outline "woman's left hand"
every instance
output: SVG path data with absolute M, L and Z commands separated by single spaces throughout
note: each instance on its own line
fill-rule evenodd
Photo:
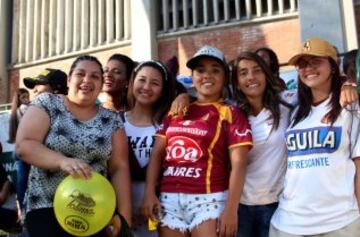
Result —
M 342 87 L 341 86 L 340 100 L 340 104 L 343 108 L 352 103 L 357 102 L 359 98 L 358 96 L 357 89 L 354 85 L 350 84 L 347 84 L 346 81 Z
M 237 232 L 237 224 L 238 218 L 236 209 L 232 210 L 229 209 L 225 207 L 224 211 L 223 211 L 218 220 L 217 224 L 217 228 L 218 236 L 221 237 L 232 237 L 236 236 Z

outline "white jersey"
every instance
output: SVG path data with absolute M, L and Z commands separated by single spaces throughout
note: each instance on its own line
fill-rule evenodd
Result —
M 280 197 L 279 206 L 272 218 L 271 222 L 274 227 L 282 231 L 299 235 L 315 235 L 339 229 L 349 224 L 359 217 L 359 211 L 354 190 L 355 165 L 352 158 L 360 156 L 360 142 L 358 138 L 359 115 L 343 109 L 333 125 L 324 123 L 323 117 L 330 109 L 329 98 L 319 105 L 312 107 L 309 115 L 293 127 L 289 128 L 286 133 L 286 140 L 288 153 L 287 172 L 286 170 L 284 190 Z
M 137 164 L 138 170 L 130 170 L 133 172 L 139 172 L 147 167 L 149 160 L 150 155 L 154 142 L 155 137 L 154 136 L 157 128 L 154 126 L 147 126 L 143 127 L 134 125 L 129 122 L 125 112 L 125 119 L 124 126 L 126 134 L 128 138 L 129 147 L 131 147 L 134 155 L 129 157 L 129 159 L 135 159 Z M 147 228 L 147 224 L 139 224 L 139 220 L 142 220 L 140 212 L 140 207 L 144 196 L 145 182 L 141 181 L 136 181 L 132 180 L 132 197 L 133 217 L 135 220 L 135 224 L 134 228 L 133 233 L 135 237 L 157 237 L 158 235 L 156 231 L 150 232 Z
M 283 184 L 286 168 L 286 161 L 287 159 L 285 137 L 285 132 L 288 126 L 290 113 L 290 108 L 280 104 L 280 117 L 279 126 L 277 129 L 273 128 L 273 121 L 271 112 L 265 108 L 256 116 L 248 116 L 249 122 L 251 126 L 254 146 L 249 152 L 247 156 L 248 162 L 244 187 L 241 197 L 240 203 L 247 205 L 263 205 L 278 202 L 279 196 L 283 188 Z M 296 91 L 286 91 L 280 94 L 282 99 L 290 104 L 296 103 L 297 95 Z

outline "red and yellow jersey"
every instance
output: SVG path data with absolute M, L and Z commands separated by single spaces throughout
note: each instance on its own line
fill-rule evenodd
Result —
M 202 104 L 196 102 L 190 105 L 187 116 L 181 117 L 166 117 L 162 126 L 157 135 L 165 138 L 167 142 L 166 149 L 166 155 L 162 162 L 162 169 L 161 192 L 197 193 L 201 194 L 206 193 L 220 192 L 228 189 L 229 176 L 230 170 L 229 149 L 239 146 L 252 146 L 252 136 L 250 126 L 246 117 L 238 108 L 228 105 L 222 102 Z

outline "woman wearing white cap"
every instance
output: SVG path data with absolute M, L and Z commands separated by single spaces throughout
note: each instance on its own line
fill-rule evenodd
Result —
M 286 143 L 288 154 L 288 158 L 284 189 L 280 197 L 279 206 L 272 218 L 270 232 L 271 237 L 321 236 L 326 237 L 334 236 L 339 237 L 355 237 L 360 236 L 360 215 L 359 211 L 360 195 L 360 164 L 359 115 L 359 103 L 351 104 L 346 108 L 342 108 L 339 102 L 342 83 L 340 77 L 339 69 L 336 61 L 336 52 L 331 44 L 322 39 L 312 38 L 305 42 L 300 53 L 291 58 L 289 63 L 297 68 L 299 75 L 299 104 L 296 108 L 291 119 L 289 127 L 286 132 Z
M 215 48 L 208 46 L 201 48 L 188 62 L 187 66 L 192 70 L 193 82 L 197 92 L 197 100 L 189 106 L 187 116 L 169 116 L 165 118 L 162 129 L 158 132 L 152 152 L 146 178 L 146 188 L 143 209 L 145 216 L 154 219 L 158 217 L 160 222 L 160 236 L 205 236 L 209 237 L 226 236 L 235 236 L 237 229 L 237 208 L 243 185 L 246 163 L 246 154 L 252 145 L 251 132 L 249 125 L 245 117 L 238 109 L 223 102 L 223 90 L 228 78 L 228 69 L 222 52 Z M 155 188 L 162 171 L 160 185 L 160 200 L 156 197 Z

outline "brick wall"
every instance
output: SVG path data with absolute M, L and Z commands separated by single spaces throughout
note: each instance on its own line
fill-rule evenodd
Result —
M 192 35 L 189 34 L 177 37 L 172 37 L 160 39 L 158 43 L 159 56 L 160 60 L 165 61 L 175 55 L 178 57 L 180 66 L 180 74 L 190 74 L 189 70 L 185 66 L 186 62 L 196 51 L 198 49 L 207 44 L 217 47 L 224 52 L 228 61 L 236 58 L 242 51 L 255 49 L 259 47 L 266 46 L 271 48 L 277 53 L 281 63 L 285 63 L 296 51 L 300 44 L 300 24 L 298 18 L 259 24 L 256 23 L 252 24 L 226 28 L 203 32 Z

